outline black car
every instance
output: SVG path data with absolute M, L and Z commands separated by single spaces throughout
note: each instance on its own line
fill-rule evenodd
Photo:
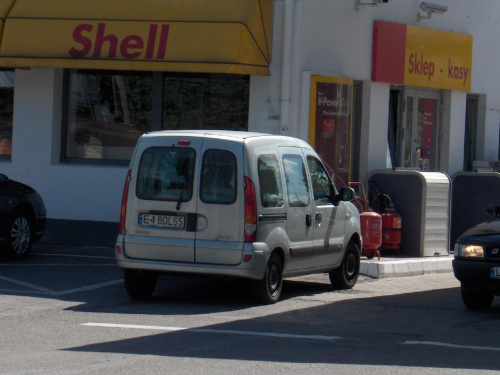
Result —
M 31 187 L 19 182 L 10 179 L 4 174 L 0 174 L 0 257 L 4 259 L 19 259 L 27 256 L 31 250 L 33 243 L 41 238 L 45 230 L 46 218 L 46 209 L 42 197 Z
M 464 304 L 470 309 L 485 309 L 489 308 L 495 295 L 500 295 L 500 206 L 487 208 L 487 213 L 495 217 L 494 219 L 477 225 L 463 233 L 458 239 L 455 245 L 455 257 L 453 261 L 453 268 L 455 276 L 461 283 L 461 291 Z

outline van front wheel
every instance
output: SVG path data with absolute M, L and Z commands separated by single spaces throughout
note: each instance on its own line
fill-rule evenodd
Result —
M 124 274 L 124 282 L 126 290 L 129 295 L 132 299 L 142 300 L 150 298 L 153 293 L 157 283 L 157 275 L 153 273 L 149 272 L 130 270 L 126 270 Z
M 277 253 L 273 253 L 270 258 L 267 265 L 265 273 L 264 278 L 260 281 L 257 289 L 260 300 L 265 304 L 272 304 L 276 303 L 279 299 L 281 294 L 283 279 L 282 280 L 283 268 L 282 262 Z
M 353 288 L 357 281 L 359 275 L 360 267 L 360 253 L 358 245 L 354 242 L 350 242 L 347 247 L 341 266 L 336 269 L 332 270 L 329 274 L 330 281 L 333 286 L 337 289 L 349 289 Z

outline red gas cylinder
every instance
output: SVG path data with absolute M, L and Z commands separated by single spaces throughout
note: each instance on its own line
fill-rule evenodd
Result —
M 400 214 L 397 213 L 394 208 L 390 205 L 381 215 L 382 219 L 382 248 L 389 250 L 400 250 L 401 239 L 402 221 Z
M 363 252 L 368 258 L 372 258 L 377 252 L 382 243 L 382 219 L 381 215 L 373 211 L 366 211 L 360 214 L 360 224 L 361 234 L 363 238 Z

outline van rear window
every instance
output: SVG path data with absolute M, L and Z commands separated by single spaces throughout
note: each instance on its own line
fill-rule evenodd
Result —
M 231 204 L 236 201 L 237 193 L 237 185 L 236 180 L 237 172 L 235 155 L 229 151 L 216 149 L 207 149 L 203 155 L 202 164 L 200 190 L 200 198 L 204 203 L 221 204 Z
M 140 162 L 136 193 L 138 197 L 142 199 L 157 200 L 176 201 L 181 202 L 190 200 L 192 196 L 193 186 L 193 179 L 196 153 L 194 149 L 190 148 L 168 147 L 153 147 L 144 151 Z

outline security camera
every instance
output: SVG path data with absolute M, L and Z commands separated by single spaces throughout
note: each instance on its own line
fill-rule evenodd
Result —
M 364 2 L 361 0 L 356 0 L 355 7 L 356 10 L 360 10 L 362 7 L 367 6 L 376 6 L 379 4 L 385 4 L 389 3 L 390 0 L 368 0 L 371 2 Z
M 424 2 L 423 1 L 420 5 L 420 9 L 421 9 L 429 14 L 432 13 L 440 14 L 444 14 L 448 9 L 448 7 L 443 5 L 436 4 Z

